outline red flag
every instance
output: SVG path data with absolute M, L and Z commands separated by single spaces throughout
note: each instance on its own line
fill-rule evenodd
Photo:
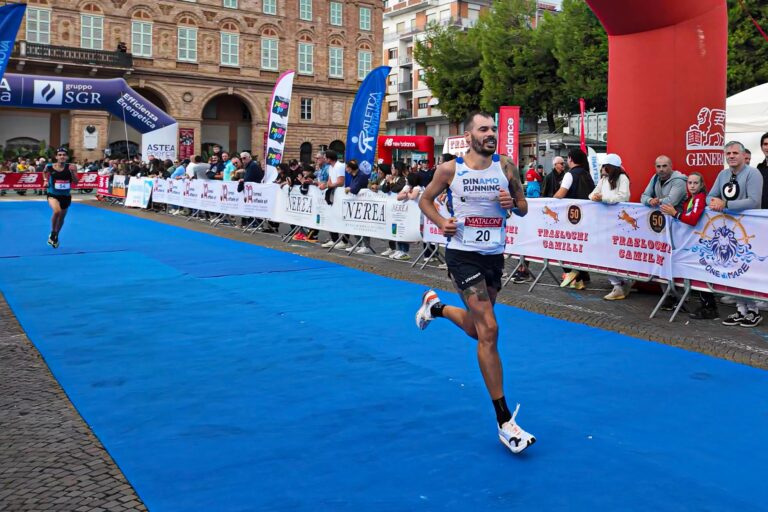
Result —
M 582 98 L 579 99 L 580 111 L 580 144 L 581 150 L 586 154 L 587 150 L 585 139 L 585 126 L 584 122 L 585 116 L 585 100 Z

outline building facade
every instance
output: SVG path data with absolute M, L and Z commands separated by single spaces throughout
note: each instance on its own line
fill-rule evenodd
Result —
M 194 153 L 199 155 L 215 143 L 230 151 L 249 150 L 262 157 L 272 89 L 281 72 L 296 69 L 285 157 L 310 160 L 314 152 L 330 147 L 343 151 L 348 118 L 355 93 L 366 74 L 381 61 L 382 3 L 365 0 L 163 0 L 146 3 L 134 0 L 31 0 L 7 72 L 14 73 L 125 79 L 131 87 L 176 119 L 181 129 L 192 129 Z M 78 160 L 101 158 L 108 147 L 115 156 L 140 147 L 140 134 L 105 112 L 75 111 L 16 110 L 0 108 L 0 141 L 6 148 L 44 143 L 54 147 L 68 143 Z M 101 142 L 98 149 L 86 150 L 83 141 L 85 127 L 94 126 Z
M 428 135 L 434 137 L 436 158 L 441 154 L 445 140 L 449 136 L 458 134 L 460 127 L 450 123 L 439 109 L 439 99 L 434 97 L 423 80 L 423 70 L 413 58 L 413 49 L 417 42 L 424 39 L 428 25 L 433 24 L 456 27 L 462 30 L 467 30 L 475 25 L 481 13 L 491 7 L 491 0 L 386 0 L 383 16 L 383 56 L 386 64 L 393 67 L 389 77 L 386 101 L 383 116 L 386 120 L 386 133 L 393 135 Z M 531 27 L 535 27 L 545 11 L 555 12 L 556 5 L 538 1 L 535 15 L 531 20 Z M 404 153 L 397 156 L 407 160 L 423 156 Z

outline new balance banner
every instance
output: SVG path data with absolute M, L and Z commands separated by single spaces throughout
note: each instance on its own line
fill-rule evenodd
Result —
M 272 183 L 278 176 L 277 166 L 282 162 L 287 132 L 289 112 L 291 101 L 293 81 L 295 73 L 292 69 L 282 74 L 276 82 L 271 99 L 265 154 L 265 172 L 264 183 Z
M 21 190 L 42 189 L 44 186 L 44 173 L 40 172 L 27 172 L 23 173 L 0 173 L 0 190 Z M 98 186 L 98 181 L 99 177 L 97 173 L 77 173 L 78 179 L 78 183 L 72 186 L 73 189 L 96 189 Z
M 498 139 L 497 150 L 500 155 L 505 155 L 514 162 L 516 167 L 519 163 L 519 136 L 520 114 L 520 107 L 516 106 L 501 106 L 499 112 L 499 124 L 498 131 L 499 135 Z
M 0 7 L 0 79 L 4 75 L 7 64 L 13 50 L 18 31 L 25 13 L 26 5 L 17 3 Z
M 386 81 L 391 68 L 387 66 L 380 66 L 371 71 L 366 77 L 356 94 L 350 114 L 345 157 L 347 161 L 354 159 L 359 163 L 359 169 L 369 176 L 373 167 L 383 102 L 386 92 Z

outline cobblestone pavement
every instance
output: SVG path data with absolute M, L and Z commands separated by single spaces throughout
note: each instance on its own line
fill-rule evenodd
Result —
M 0 295 L 0 511 L 118 511 L 146 509 L 118 468 L 71 404 Z M 628 300 L 609 302 L 601 300 L 610 287 L 606 278 L 594 274 L 589 289 L 582 291 L 562 289 L 547 275 L 531 293 L 526 285 L 508 284 L 499 295 L 499 302 L 554 317 L 622 333 L 639 339 L 663 343 L 768 370 L 768 330 L 763 326 L 753 329 L 723 326 L 717 321 L 694 321 L 682 312 L 674 322 L 668 323 L 670 313 L 662 311 L 654 320 L 648 318 L 659 296 L 652 293 L 634 292 Z M 423 271 L 407 263 L 370 255 L 348 255 L 343 251 L 328 252 L 317 245 L 299 242 L 286 244 L 275 234 L 244 234 L 240 230 L 226 227 L 213 227 L 208 223 L 141 210 L 119 208 L 85 199 L 86 204 L 198 231 L 338 263 L 365 271 L 447 290 L 453 289 L 444 270 L 428 265 Z M 720 305 L 720 314 L 726 315 L 733 311 L 733 306 Z M 374 241 L 374 248 L 378 253 L 386 247 L 382 242 Z M 414 257 L 420 249 L 413 244 L 410 252 Z M 502 325 L 501 335 L 504 344 L 505 330 Z M 420 297 L 413 297 L 415 309 Z
M 0 510 L 25 512 L 42 511 L 70 512 L 75 511 L 140 511 L 146 509 L 119 469 L 75 409 L 50 372 L 37 350 L 25 335 L 9 308 L 4 298 L 0 294 Z

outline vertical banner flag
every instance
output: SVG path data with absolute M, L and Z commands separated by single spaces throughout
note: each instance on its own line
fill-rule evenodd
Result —
M 281 163 L 284 151 L 287 131 L 289 110 L 291 100 L 293 81 L 295 74 L 295 70 L 288 70 L 278 77 L 271 99 L 265 155 L 265 172 L 264 183 L 271 183 L 278 177 L 277 166 Z
M 5 70 L 13 49 L 17 34 L 26 10 L 26 4 L 11 4 L 0 7 L 0 79 L 4 74 Z
M 585 134 L 585 100 L 582 98 L 579 99 L 580 111 L 580 147 L 583 152 L 587 154 L 587 149 L 585 139 L 586 139 Z
M 519 164 L 519 132 L 520 106 L 501 106 L 499 112 L 499 138 L 497 148 L 498 154 L 507 156 L 517 167 Z
M 181 160 L 189 158 L 190 160 L 194 155 L 194 128 L 179 128 L 179 159 Z
M 386 81 L 391 69 L 389 66 L 381 66 L 372 70 L 363 81 L 355 97 L 350 114 L 345 160 L 356 159 L 359 165 L 359 169 L 367 175 L 371 174 L 375 153 L 383 102 L 386 92 Z

